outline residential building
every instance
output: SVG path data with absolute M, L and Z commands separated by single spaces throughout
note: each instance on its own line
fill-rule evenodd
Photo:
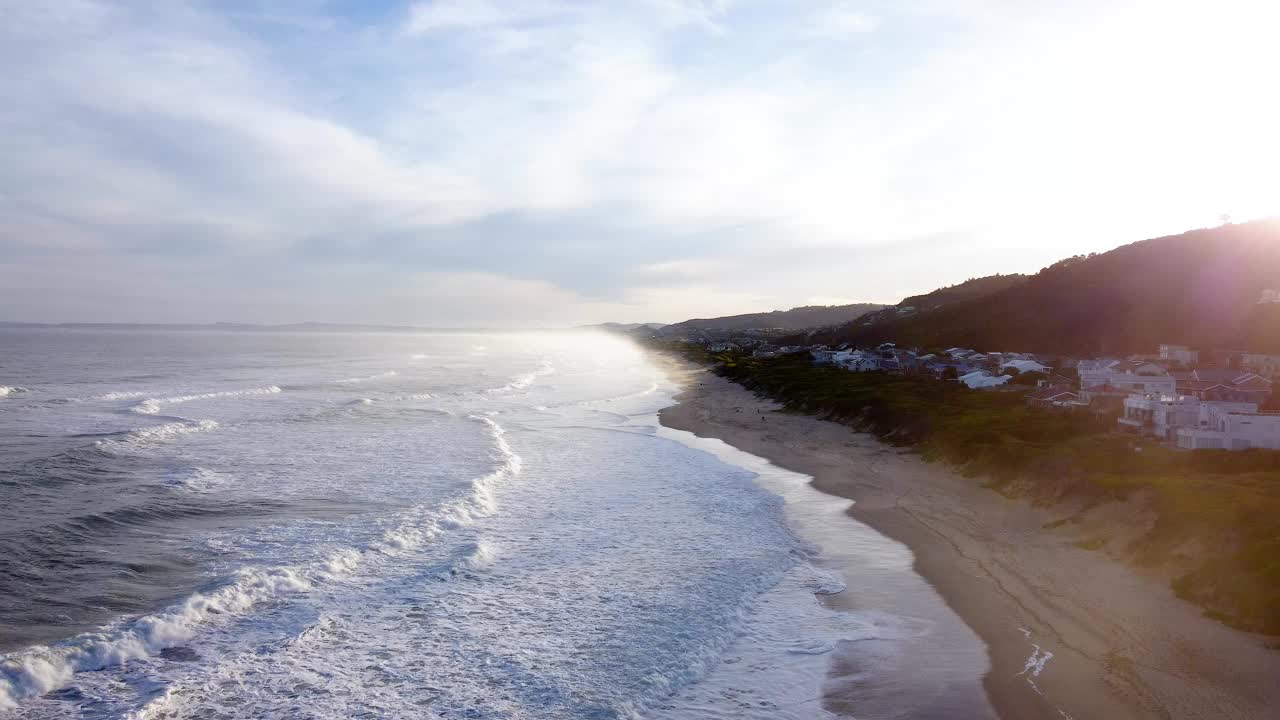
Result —
M 1012 368 L 1018 370 L 1019 373 L 1039 372 L 1044 373 L 1048 372 L 1050 368 L 1033 360 L 1025 359 L 1008 360 L 999 366 L 1001 370 Z
M 1120 427 L 1168 441 L 1175 441 L 1179 428 L 1198 428 L 1202 418 L 1209 408 L 1222 412 L 1256 413 L 1259 407 L 1253 403 L 1223 402 L 1203 402 L 1196 397 L 1144 396 L 1133 395 L 1124 399 L 1124 413 L 1118 420 Z
M 1255 448 L 1280 450 L 1280 413 L 1230 412 L 1207 404 L 1202 406 L 1199 425 L 1194 428 L 1182 428 L 1177 431 L 1177 446 L 1186 449 L 1212 449 L 1243 450 Z
M 1003 385 L 1009 382 L 1012 378 L 1006 375 L 994 375 L 984 370 L 977 370 L 962 376 L 957 379 L 971 389 L 980 389 L 994 387 Z
M 1243 356 L 1242 363 L 1243 369 L 1256 374 L 1268 380 L 1273 381 L 1280 377 L 1280 355 L 1272 355 L 1249 353 Z
M 1093 390 L 1108 387 L 1118 391 L 1141 394 L 1159 394 L 1174 395 L 1176 391 L 1176 382 L 1174 377 L 1158 365 L 1149 362 L 1108 359 L 1080 361 L 1077 366 L 1081 390 Z
M 1199 368 L 1188 373 L 1180 373 L 1176 375 L 1177 394 L 1182 395 L 1194 396 L 1203 401 L 1251 402 L 1262 405 L 1273 390 L 1271 381 L 1255 373 L 1225 368 Z
M 1182 345 L 1163 344 L 1159 346 L 1159 359 L 1167 362 L 1186 367 L 1194 366 L 1199 360 L 1199 352 Z
M 1028 406 L 1041 409 L 1058 409 L 1080 404 L 1081 400 L 1079 393 L 1067 386 L 1045 386 L 1038 389 L 1034 392 L 1027 395 L 1026 399 Z

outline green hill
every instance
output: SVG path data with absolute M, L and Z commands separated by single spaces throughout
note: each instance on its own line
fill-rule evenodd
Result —
M 1203 349 L 1247 349 L 1280 354 L 1280 304 L 1259 304 L 1263 290 L 1280 288 L 1280 220 L 1274 219 L 1201 230 L 1134 243 L 1106 253 L 1065 259 L 1028 278 L 992 292 L 931 307 L 921 301 L 953 288 L 908 300 L 918 304 L 916 314 L 883 313 L 813 337 L 813 341 L 868 345 L 889 341 L 920 347 L 965 346 L 979 349 L 1074 354 L 1122 354 L 1152 351 L 1160 343 L 1179 343 Z
M 795 330 L 841 325 L 874 311 L 882 309 L 885 305 L 866 303 L 837 306 L 807 306 L 794 308 L 789 310 L 747 314 L 705 319 L 693 319 L 663 327 L 658 334 L 664 336 L 676 336 L 711 330 L 730 331 L 774 329 Z

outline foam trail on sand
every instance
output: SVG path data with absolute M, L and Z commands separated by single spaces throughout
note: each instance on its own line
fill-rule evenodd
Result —
M 1044 694 L 1034 680 L 1040 676 L 1049 661 L 1054 657 L 1054 653 L 1042 649 L 1039 644 L 1031 643 L 1033 651 L 1025 662 L 1023 670 L 1017 674 L 1025 677 L 1029 686 L 1038 694 Z M 1031 631 L 1026 628 L 1018 628 L 1029 641 L 1031 637 Z
M 278 394 L 282 392 L 280 387 L 273 385 L 268 387 L 253 388 L 241 390 L 214 392 L 164 398 L 148 398 L 131 409 L 135 412 L 141 414 L 158 414 L 165 405 L 178 404 L 195 401 L 228 398 Z

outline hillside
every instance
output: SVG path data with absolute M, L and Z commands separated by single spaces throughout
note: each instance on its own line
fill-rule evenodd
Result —
M 898 304 L 863 316 L 857 319 L 854 324 L 858 326 L 895 321 L 906 316 L 936 310 L 945 306 L 986 296 L 1027 282 L 1028 276 L 1019 274 L 1010 275 L 995 275 L 971 279 L 959 284 L 938 289 L 926 294 L 907 297 Z
M 953 346 L 1085 355 L 1151 352 L 1159 343 L 1180 343 L 1203 349 L 1243 349 L 1280 354 L 1280 304 L 1258 304 L 1264 290 L 1280 288 L 1280 220 L 1270 220 L 1192 231 L 1179 235 L 1137 242 L 1106 253 L 1068 258 L 1044 269 L 1032 277 L 995 292 L 906 315 L 880 313 L 872 324 L 856 323 L 814 337 L 814 341 L 866 345 L 889 341 L 928 348 Z
M 747 314 L 704 319 L 691 319 L 662 328 L 659 335 L 672 336 L 707 330 L 728 330 L 773 329 L 798 330 L 841 325 L 852 321 L 868 313 L 882 309 L 884 305 L 867 303 L 837 306 L 807 306 L 794 308 L 789 310 Z
M 921 312 L 935 309 L 956 303 L 983 297 L 1025 283 L 1029 277 L 1018 273 L 1010 275 L 996 275 L 971 279 L 963 283 L 935 290 L 927 294 L 905 298 L 898 307 L 912 307 Z
M 661 323 L 628 323 L 606 322 L 604 323 L 577 326 L 575 329 L 584 330 L 599 330 L 607 332 L 620 333 L 624 334 L 648 330 L 658 330 L 665 326 Z

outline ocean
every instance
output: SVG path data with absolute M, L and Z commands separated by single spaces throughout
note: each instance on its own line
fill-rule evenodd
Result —
M 850 581 L 831 571 L 783 498 L 782 485 L 804 486 L 803 475 L 763 480 L 750 458 L 657 425 L 656 414 L 677 390 L 642 351 L 625 339 L 589 333 L 371 333 L 0 328 L 0 716 L 23 718 L 823 718 L 822 690 L 836 646 L 868 639 L 889 642 L 912 623 L 882 612 L 836 612 L 819 600 Z

